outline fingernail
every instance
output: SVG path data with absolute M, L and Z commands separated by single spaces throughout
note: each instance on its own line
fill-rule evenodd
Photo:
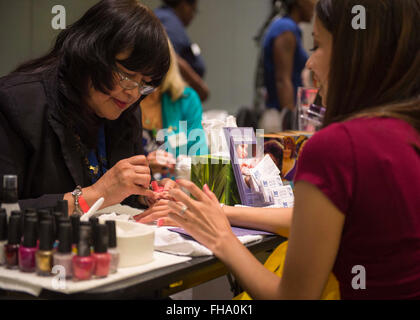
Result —
M 202 187 L 205 188 L 207 190 L 209 190 L 209 188 L 207 184 L 206 184 Z
M 164 222 L 164 220 L 165 219 L 162 218 L 158 219 L 157 224 L 158 228 L 159 227 L 163 226 Z
M 176 179 L 175 182 L 178 183 L 181 181 L 178 179 Z

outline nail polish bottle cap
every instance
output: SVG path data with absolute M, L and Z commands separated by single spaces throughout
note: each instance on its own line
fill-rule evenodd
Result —
M 11 213 L 11 215 L 15 215 L 21 217 L 23 215 L 23 211 L 17 210 L 13 210 Z
M 58 252 L 63 253 L 70 253 L 72 249 L 72 233 L 71 224 L 69 223 L 61 223 L 59 226 L 59 241 Z
M 71 225 L 71 221 L 69 217 L 60 217 L 59 220 L 59 224 L 66 223 L 70 223 Z
M 59 212 L 61 212 L 63 216 L 68 216 L 68 201 L 66 200 L 58 200 L 54 211 Z
M 19 244 L 20 240 L 19 232 L 20 224 L 20 220 L 18 216 L 10 216 L 9 220 L 8 231 L 8 244 L 11 245 L 15 245 Z
M 13 210 L 11 213 L 11 215 L 19 217 L 19 225 L 20 225 L 18 233 L 21 236 L 23 233 L 24 220 L 23 217 L 23 211 L 17 210 Z
M 90 226 L 85 225 L 81 225 L 80 228 L 78 247 L 78 256 L 84 257 L 89 256 L 90 256 L 90 246 L 89 242 L 90 236 Z
M 6 203 L 16 203 L 18 200 L 18 191 L 17 184 L 18 182 L 17 175 L 4 175 L 3 178 L 3 202 Z
M 8 236 L 7 231 L 7 214 L 4 208 L 3 208 L 1 209 L 0 210 L 0 241 L 4 241 L 7 240 Z
M 31 248 L 36 247 L 37 241 L 37 236 L 36 232 L 37 220 L 33 218 L 28 218 L 25 222 L 24 226 L 23 245 L 24 247 Z
M 97 225 L 98 223 L 99 225 L 99 221 L 98 217 L 94 216 L 91 216 L 89 219 L 89 223 L 93 226 Z
M 110 248 L 116 248 L 117 246 L 116 228 L 116 224 L 114 220 L 108 220 L 107 219 L 106 224 L 108 227 L 108 235 L 109 239 L 108 246 Z
M 12 189 L 16 188 L 17 190 L 17 175 L 3 175 L 3 188 L 8 189 Z
M 25 214 L 30 213 L 35 213 L 36 215 L 36 209 L 32 208 L 27 208 L 24 210 Z
M 72 242 L 73 244 L 77 244 L 79 240 L 79 236 L 80 220 L 80 214 L 74 213 L 70 216 L 70 220 L 72 225 Z
M 60 218 L 62 217 L 62 213 L 58 211 L 54 211 L 52 215 L 54 223 L 54 238 L 55 240 L 58 239 L 59 226 L 60 222 Z
M 98 224 L 96 228 L 94 243 L 94 249 L 95 253 L 106 253 L 108 249 L 108 227 L 104 224 Z
M 87 242 L 89 246 L 92 242 L 92 229 L 90 224 L 88 223 L 90 222 L 80 222 L 79 234 L 79 238 L 78 242 L 80 242 L 82 240 Z
M 51 212 L 49 210 L 43 209 L 39 209 L 41 210 L 37 210 L 37 214 L 39 222 L 40 222 L 46 218 L 48 219 L 47 217 L 51 216 Z
M 40 232 L 39 236 L 40 240 L 39 245 L 39 250 L 44 251 L 48 251 L 52 250 L 53 244 L 53 225 L 51 220 L 44 220 L 40 222 Z

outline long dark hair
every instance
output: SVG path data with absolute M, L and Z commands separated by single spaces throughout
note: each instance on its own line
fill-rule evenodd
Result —
M 83 142 L 91 146 L 95 143 L 96 131 L 101 120 L 86 105 L 90 84 L 97 90 L 106 94 L 114 88 L 115 84 L 116 54 L 127 51 L 131 53 L 129 57 L 119 62 L 127 69 L 141 73 L 152 78 L 151 85 L 158 86 L 161 82 L 169 67 L 170 59 L 166 33 L 160 22 L 150 9 L 135 0 L 101 0 L 87 11 L 80 19 L 59 34 L 51 51 L 43 56 L 20 65 L 14 72 L 38 73 L 48 69 L 56 69 L 59 84 L 57 89 L 65 100 L 63 113 L 76 128 Z M 123 113 L 127 113 L 136 109 L 132 108 Z
M 316 14 L 323 25 L 332 35 L 333 40 L 328 85 L 328 93 L 326 99 L 327 110 L 324 121 L 324 126 L 356 116 L 367 114 L 400 118 L 410 123 L 420 133 L 420 0 L 383 0 L 379 1 L 365 0 L 320 0 L 316 6 Z M 366 10 L 366 29 L 355 30 L 352 26 L 352 20 L 355 16 L 352 12 L 352 8 L 357 5 L 362 5 Z

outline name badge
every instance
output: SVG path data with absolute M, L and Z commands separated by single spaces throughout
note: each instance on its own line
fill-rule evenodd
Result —
M 168 141 L 171 147 L 172 148 L 176 148 L 183 145 L 187 144 L 188 142 L 186 135 L 184 132 L 181 132 L 177 134 L 174 134 L 168 137 Z

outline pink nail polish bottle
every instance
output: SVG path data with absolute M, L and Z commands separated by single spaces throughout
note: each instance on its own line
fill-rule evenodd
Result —
M 95 259 L 91 256 L 91 252 L 90 248 L 89 239 L 86 235 L 90 233 L 90 230 L 84 231 L 83 232 L 83 228 L 91 229 L 86 226 L 81 226 L 79 235 L 80 237 L 78 244 L 78 249 L 77 255 L 73 256 L 72 260 L 73 274 L 73 281 L 87 280 L 91 279 L 94 271 L 95 265 Z
M 36 235 L 37 219 L 27 218 L 24 224 L 24 229 L 23 242 L 19 249 L 19 267 L 20 271 L 25 272 L 35 272 L 36 264 L 37 239 Z

